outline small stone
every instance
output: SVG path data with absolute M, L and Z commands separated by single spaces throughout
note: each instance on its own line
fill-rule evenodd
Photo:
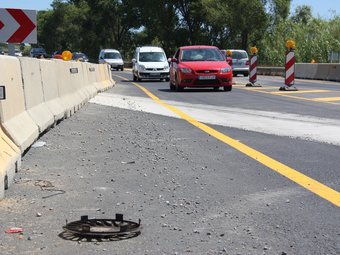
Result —
M 41 213 L 37 212 L 36 215 L 36 217 L 41 217 L 43 215 Z

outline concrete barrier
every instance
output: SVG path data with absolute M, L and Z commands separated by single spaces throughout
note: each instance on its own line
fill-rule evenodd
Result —
M 97 94 L 97 90 L 95 86 L 96 81 L 95 79 L 95 75 L 91 75 L 94 74 L 95 70 L 95 68 L 93 69 L 91 69 L 91 64 L 86 62 L 82 62 L 82 71 L 83 77 L 85 84 L 84 83 L 85 88 L 89 94 L 90 96 L 90 98 L 92 98 Z
M 6 89 L 6 99 L 0 102 L 0 200 L 4 197 L 4 191 L 13 181 L 15 173 L 20 166 L 22 153 L 34 143 L 41 133 L 45 131 L 49 127 L 65 117 L 69 117 L 99 91 L 105 90 L 113 86 L 114 82 L 110 71 L 107 65 L 99 65 L 87 63 L 73 62 L 67 62 L 59 60 L 41 60 L 30 58 L 20 58 L 5 56 L 0 56 L 0 85 L 4 85 Z
M 327 80 L 334 81 L 340 81 L 340 64 L 329 64 L 329 71 L 328 73 Z
M 296 66 L 295 73 L 295 77 L 297 78 L 308 79 L 312 79 L 315 77 L 317 70 L 317 64 L 305 63 L 297 63 Z
M 101 78 L 99 69 L 100 65 L 98 64 L 90 64 L 90 66 L 88 70 L 88 76 L 89 76 L 92 83 L 95 88 L 96 88 L 97 92 L 104 91 L 103 85 L 101 81 Z
M 110 88 L 115 84 L 110 80 L 113 79 L 109 76 L 113 76 L 111 74 L 111 71 L 108 64 L 99 64 L 99 80 L 101 84 L 101 90 L 99 91 L 104 91 Z
M 329 72 L 329 68 L 328 64 L 317 64 L 317 70 L 315 75 L 313 79 L 321 80 L 325 80 L 328 76 Z
M 71 77 L 70 62 L 68 62 L 61 60 L 52 60 L 55 61 L 56 69 L 58 92 L 60 99 L 66 110 L 65 111 L 65 117 L 67 118 L 74 114 L 80 107 L 82 105 L 83 99 L 77 93 L 77 87 L 73 84 L 71 82 Z
M 340 64 L 318 63 L 313 64 L 311 63 L 295 63 L 295 78 L 307 79 L 324 80 L 336 81 L 340 81 Z M 263 75 L 277 75 L 281 76 L 284 75 L 284 68 L 278 67 L 258 67 L 258 74 Z
M 55 68 L 56 70 L 56 64 L 54 61 L 48 60 L 40 60 L 40 66 L 43 90 L 44 100 L 48 108 L 53 115 L 54 117 L 54 121 L 55 123 L 60 120 L 63 119 L 66 112 L 66 107 L 64 107 L 60 98 L 59 97 L 57 81 L 56 73 Z
M 6 91 L 6 100 L 0 101 L 0 116 L 1 124 L 5 132 L 20 149 L 22 153 L 39 137 L 39 131 L 38 127 L 26 110 L 25 105 L 25 99 L 24 95 L 20 65 L 19 58 L 7 56 L 0 56 L 0 68 L 1 72 L 0 79 L 0 85 L 5 85 Z
M 90 98 L 90 94 L 88 92 L 85 88 L 85 82 L 83 74 L 83 70 L 81 62 L 77 62 L 71 61 L 73 62 L 69 62 L 70 66 L 70 71 L 71 83 L 75 90 L 74 92 L 81 98 L 81 101 L 80 106 L 84 105 Z
M 20 150 L 6 135 L 0 127 L 0 200 L 4 198 L 5 193 L 5 189 L 9 188 L 13 182 L 15 172 L 19 169 L 21 160 L 21 154 Z
M 285 68 L 283 67 L 258 67 L 257 70 L 257 74 L 261 75 L 265 75 L 280 76 L 284 76 L 285 74 Z
M 44 101 L 43 89 L 42 84 L 42 79 L 40 69 L 40 60 L 35 58 L 19 58 L 21 65 L 21 69 L 22 75 L 26 109 L 27 111 L 39 128 L 39 133 L 43 132 L 54 123 L 54 116 L 47 106 Z

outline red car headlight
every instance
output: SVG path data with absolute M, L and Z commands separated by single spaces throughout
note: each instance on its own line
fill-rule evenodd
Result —
M 230 67 L 226 67 L 221 69 L 221 73 L 227 73 L 231 71 L 231 68 Z
M 183 73 L 192 73 L 192 69 L 188 68 L 180 68 L 180 71 Z

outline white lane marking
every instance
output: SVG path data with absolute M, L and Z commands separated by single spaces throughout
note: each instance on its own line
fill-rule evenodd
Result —
M 263 133 L 280 136 L 290 137 L 313 141 L 326 143 L 340 146 L 340 121 L 335 119 L 317 118 L 317 117 L 283 113 L 252 110 L 247 110 L 239 108 L 196 104 L 183 103 L 172 101 L 168 101 L 162 100 L 168 104 L 178 108 L 201 122 L 214 125 L 218 125 Z M 141 111 L 166 116 L 180 118 L 169 110 L 160 106 L 151 99 L 143 97 L 133 97 L 107 93 L 101 93 L 89 101 L 92 103 L 137 111 Z

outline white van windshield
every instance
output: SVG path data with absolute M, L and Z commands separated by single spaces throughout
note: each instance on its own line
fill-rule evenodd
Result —
M 166 61 L 165 55 L 161 52 L 140 52 L 139 57 L 139 61 L 142 62 L 162 62 Z
M 121 55 L 119 53 L 113 52 L 105 52 L 103 58 L 106 59 L 121 59 Z

